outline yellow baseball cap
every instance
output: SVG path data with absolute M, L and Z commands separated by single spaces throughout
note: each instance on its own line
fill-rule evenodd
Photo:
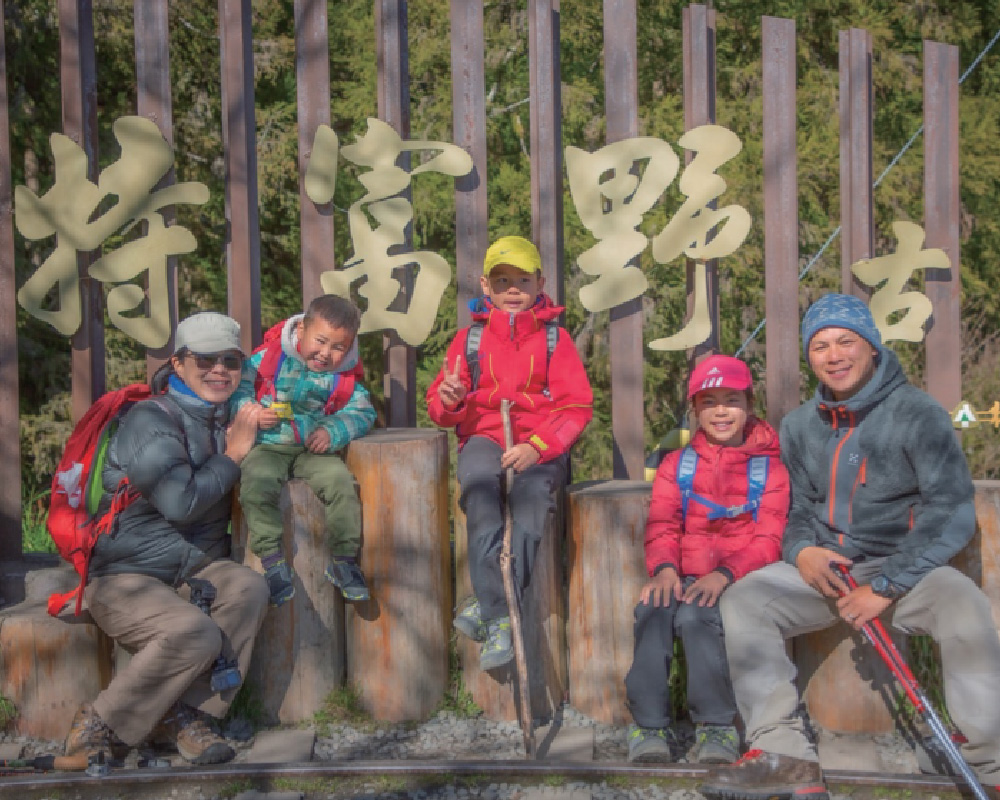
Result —
M 532 242 L 520 236 L 511 235 L 502 237 L 496 240 L 487 250 L 484 261 L 484 275 L 488 277 L 493 268 L 500 264 L 508 264 L 519 270 L 529 273 L 541 272 L 541 258 L 538 250 Z

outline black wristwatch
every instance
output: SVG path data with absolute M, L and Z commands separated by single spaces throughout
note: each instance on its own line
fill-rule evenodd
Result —
M 872 580 L 870 586 L 873 593 L 881 597 L 888 599 L 897 599 L 906 593 L 906 589 L 895 584 L 884 575 L 880 574 Z

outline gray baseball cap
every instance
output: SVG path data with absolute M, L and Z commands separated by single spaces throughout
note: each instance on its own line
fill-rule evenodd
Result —
M 186 318 L 178 324 L 175 334 L 175 354 L 184 348 L 196 353 L 215 353 L 232 350 L 236 350 L 244 354 L 240 339 L 240 326 L 235 320 L 228 316 L 215 312 L 200 312 Z

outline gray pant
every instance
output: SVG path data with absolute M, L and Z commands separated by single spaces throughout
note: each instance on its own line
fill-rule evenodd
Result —
M 189 601 L 190 590 L 186 585 L 176 590 L 158 579 L 138 574 L 107 575 L 92 579 L 86 589 L 86 599 L 92 616 L 103 631 L 133 655 L 128 664 L 117 672 L 109 686 L 98 695 L 93 704 L 97 713 L 122 740 L 134 746 L 143 740 L 177 699 L 219 718 L 224 716 L 238 689 L 231 689 L 221 694 L 210 691 L 210 667 L 221 652 L 228 658 L 237 658 L 241 676 L 246 677 L 255 638 L 268 608 L 269 593 L 263 577 L 248 568 L 221 558 L 199 571 L 195 577 L 209 581 L 218 591 L 209 617 Z
M 679 603 L 672 597 L 668 606 L 655 606 L 641 602 L 635 607 L 634 644 L 634 659 L 625 681 L 629 709 L 636 724 L 645 728 L 667 728 L 672 722 L 670 695 L 668 681 L 673 653 L 675 630 L 680 636 L 683 644 L 687 674 L 687 700 L 691 718 L 694 722 L 718 725 L 732 725 L 736 714 L 736 707 L 727 664 L 722 622 L 718 605 L 701 607 L 696 604 Z M 687 585 L 694 581 L 688 578 Z
M 457 476 L 461 488 L 460 505 L 466 516 L 468 543 L 468 563 L 473 590 L 480 603 L 482 618 L 488 620 L 509 615 L 499 560 L 504 536 L 503 493 L 500 462 L 503 449 L 487 437 L 472 436 L 458 453 Z M 550 462 L 535 465 L 515 475 L 510 495 L 515 584 L 523 592 L 529 582 L 536 553 L 544 531 L 556 507 L 557 493 L 566 483 L 568 472 L 568 456 L 564 455 Z
M 805 735 L 803 721 L 795 714 L 799 699 L 795 684 L 796 668 L 786 653 L 785 640 L 801 634 L 824 629 L 840 622 L 834 600 L 822 596 L 804 582 L 796 568 L 786 563 L 774 563 L 743 578 L 724 593 L 721 602 L 729 664 L 739 710 L 746 724 L 746 739 L 750 747 L 793 757 L 816 760 L 817 754 Z M 969 742 L 960 749 L 973 770 L 984 783 L 1000 784 L 1000 643 L 988 599 L 969 578 L 951 567 L 938 567 L 926 575 L 910 592 L 892 604 L 882 616 L 884 622 L 907 634 L 929 634 L 940 645 L 946 701 L 952 718 Z M 851 573 L 864 585 L 881 571 L 881 560 L 871 560 L 855 566 Z M 864 657 L 878 659 L 877 653 L 866 644 Z

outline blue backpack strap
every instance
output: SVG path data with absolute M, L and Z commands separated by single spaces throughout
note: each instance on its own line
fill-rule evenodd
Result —
M 753 512 L 754 521 L 757 521 L 758 512 L 762 499 L 767 480 L 769 468 L 769 458 L 765 456 L 753 456 L 748 463 L 748 500 L 747 504 Z
M 698 454 L 689 444 L 683 450 L 677 466 L 676 481 L 681 493 L 682 503 L 681 507 L 682 513 L 682 521 L 686 519 L 687 506 L 692 493 L 693 482 L 698 460 Z
M 470 371 L 471 381 L 470 393 L 477 389 L 480 375 L 480 367 L 478 355 L 484 327 L 484 323 L 480 322 L 473 322 L 469 327 L 466 340 L 465 353 L 466 363 Z

